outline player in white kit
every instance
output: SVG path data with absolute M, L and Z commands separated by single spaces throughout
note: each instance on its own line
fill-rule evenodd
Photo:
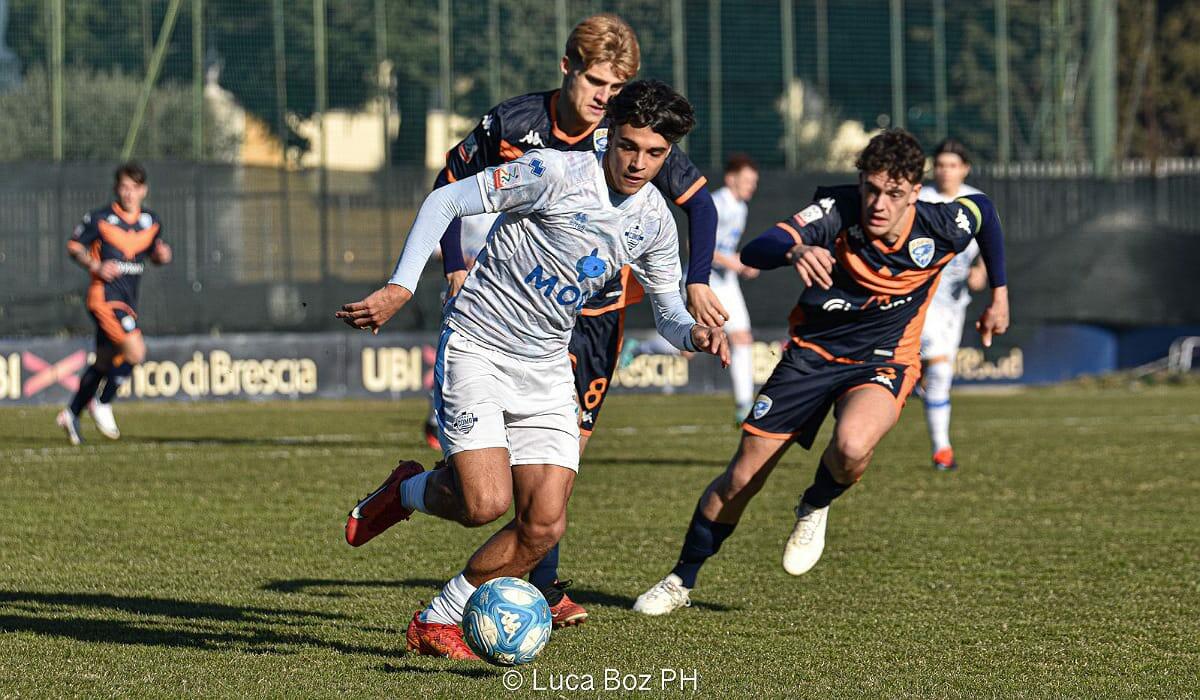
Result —
M 724 186 L 712 194 L 718 213 L 716 241 L 710 286 L 729 315 L 724 327 L 729 337 L 731 348 L 730 370 L 735 403 L 735 421 L 740 424 L 749 412 L 754 396 L 752 337 L 749 316 L 738 280 L 757 277 L 759 270 L 741 263 L 737 253 L 741 237 L 745 229 L 748 211 L 748 202 L 756 191 L 759 175 L 757 165 L 745 155 L 734 155 L 727 161 L 724 172 Z
M 952 259 L 943 269 L 941 281 L 929 306 L 921 337 L 921 358 L 924 365 L 922 394 L 932 446 L 932 461 L 935 469 L 948 472 L 958 468 L 949 436 L 951 410 L 950 393 L 956 358 L 962 336 L 971 291 L 980 291 L 987 286 L 987 275 L 976 243 L 972 241 L 968 247 Z M 921 188 L 919 200 L 936 203 L 950 202 L 961 196 L 982 193 L 964 182 L 970 171 L 969 155 L 964 145 L 953 139 L 945 139 L 936 149 L 934 155 L 934 186 Z
M 463 570 L 410 622 L 405 641 L 409 651 L 458 659 L 477 658 L 463 642 L 460 624 L 465 604 L 478 585 L 496 577 L 526 575 L 565 532 L 566 507 L 579 463 L 579 430 L 573 371 L 566 351 L 573 326 L 584 304 L 628 263 L 651 297 L 657 330 L 679 348 L 713 353 L 728 363 L 728 341 L 722 329 L 698 325 L 688 313 L 679 290 L 682 277 L 676 226 L 665 201 L 655 187 L 645 187 L 656 175 L 673 147 L 695 124 L 689 102 L 662 82 L 641 80 L 625 87 L 607 106 L 613 125 L 608 152 L 533 150 L 512 161 L 434 190 L 423 203 L 391 281 L 362 301 L 345 305 L 336 315 L 356 328 L 376 330 L 409 301 L 421 271 L 452 218 L 503 211 L 458 295 L 447 305 L 435 366 L 435 391 L 441 442 L 449 467 L 427 471 L 414 461 L 402 462 L 381 487 L 358 503 L 347 521 L 347 541 L 361 544 L 418 510 L 474 528 L 494 521 L 515 504 L 515 517 L 474 553 Z

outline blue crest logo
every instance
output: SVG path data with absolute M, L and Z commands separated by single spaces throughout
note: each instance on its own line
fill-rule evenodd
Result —
M 594 131 L 593 142 L 594 151 L 599 152 L 607 151 L 609 128 L 599 128 Z
M 935 245 L 933 239 L 926 237 L 922 237 L 909 241 L 908 246 L 909 255 L 915 264 L 922 268 L 927 267 L 932 261 L 935 251 Z
M 629 229 L 623 233 L 625 247 L 631 254 L 636 248 L 645 238 L 642 232 L 643 230 L 641 222 L 637 222 Z
M 752 412 L 753 419 L 760 419 L 767 414 L 773 405 L 773 401 L 769 396 L 763 395 L 759 395 L 753 405 Z
M 582 282 L 586 279 L 591 279 L 600 277 L 605 274 L 607 267 L 606 262 L 597 256 L 598 248 L 594 248 L 591 253 L 581 258 L 577 261 L 576 268 L 578 275 L 577 282 Z

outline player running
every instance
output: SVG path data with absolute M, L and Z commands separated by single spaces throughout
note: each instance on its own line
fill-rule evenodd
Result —
M 612 14 L 600 14 L 583 19 L 570 33 L 559 66 L 563 76 L 560 89 L 511 98 L 492 108 L 463 141 L 447 153 L 447 166 L 438 176 L 435 188 L 473 176 L 484 169 L 513 160 L 532 148 L 598 153 L 606 149 L 612 126 L 604 111 L 607 103 L 636 75 L 640 64 L 640 50 L 636 34 L 626 22 Z M 569 342 L 577 397 L 581 406 L 580 451 L 584 450 L 602 410 L 619 359 L 624 338 L 625 307 L 642 299 L 642 289 L 626 267 L 584 305 Z M 718 212 L 705 186 L 706 179 L 680 148 L 671 148 L 661 169 L 651 181 L 663 196 L 683 209 L 689 221 L 689 262 L 687 274 L 688 310 L 703 324 L 720 327 L 729 317 L 708 284 L 712 264 Z M 530 580 L 548 598 L 555 627 L 584 622 L 588 612 L 563 592 L 558 575 L 559 547 L 555 546 L 531 573 Z M 443 262 L 452 295 L 467 275 L 460 239 L 460 219 L 453 220 L 442 240 Z M 438 447 L 436 419 L 432 410 L 424 432 L 430 447 Z
M 170 264 L 172 257 L 171 249 L 161 237 L 161 225 L 156 215 L 141 206 L 148 192 L 146 172 L 138 163 L 126 162 L 114 172 L 114 202 L 85 215 L 67 243 L 69 256 L 92 275 L 86 298 L 86 307 L 97 327 L 95 361 L 83 372 L 77 392 L 68 406 L 59 412 L 55 421 L 66 433 L 72 446 L 82 443 L 80 416 L 86 406 L 102 436 L 115 440 L 121 436 L 110 406 L 119 387 L 131 374 L 133 366 L 143 362 L 146 352 L 145 343 L 137 321 L 138 290 L 146 259 L 158 265 Z
M 979 255 L 978 244 L 973 242 L 947 264 L 941 274 L 941 280 L 927 313 L 921 337 L 921 357 L 923 365 L 922 397 L 932 445 L 932 466 L 939 471 L 955 471 L 958 466 L 949 437 L 951 414 L 950 391 L 953 380 L 955 362 L 963 331 L 966 309 L 970 302 L 970 292 L 983 290 L 986 285 L 986 270 Z M 970 171 L 970 160 L 965 146 L 957 140 L 945 139 L 934 151 L 934 186 L 920 189 L 919 201 L 939 203 L 950 202 L 959 197 L 982 193 L 964 182 Z
M 813 484 L 805 491 L 796 509 L 797 523 L 785 546 L 783 566 L 791 575 L 803 574 L 816 564 L 823 550 L 829 504 L 862 477 L 880 440 L 896 422 L 903 404 L 919 375 L 919 334 L 942 268 L 974 239 L 979 241 L 993 289 L 992 303 L 976 324 L 987 346 L 992 335 L 1007 331 L 1008 311 L 1001 226 L 990 200 L 981 194 L 962 197 L 947 205 L 918 202 L 925 157 L 918 142 L 907 132 L 896 128 L 874 136 L 858 158 L 859 185 L 818 189 L 813 203 L 750 242 L 741 253 L 742 262 L 763 270 L 792 265 L 807 286 L 790 318 L 792 338 L 782 358 L 756 399 L 738 448 L 725 472 L 711 482 L 698 501 L 675 569 L 636 600 L 635 611 L 661 616 L 687 604 L 700 567 L 733 531 L 744 510 L 793 441 L 809 449 L 831 406 L 836 420 L 833 437 L 821 457 Z
M 735 403 L 735 422 L 740 423 L 748 415 L 751 407 L 754 387 L 752 346 L 753 340 L 747 308 L 740 287 L 739 279 L 753 279 L 760 273 L 756 268 L 743 264 L 737 255 L 737 250 L 746 226 L 748 203 L 756 191 L 759 175 L 757 165 L 745 155 L 734 155 L 727 161 L 724 171 L 724 186 L 711 195 L 718 210 L 718 223 L 711 286 L 729 315 L 725 326 L 731 345 L 731 357 L 730 370 Z
M 677 231 L 662 194 L 645 185 L 656 177 L 676 144 L 694 125 L 693 109 L 684 98 L 657 80 L 632 83 L 608 104 L 613 131 L 607 153 L 537 150 L 431 193 L 422 206 L 390 283 L 361 301 L 344 306 L 336 315 L 354 327 L 376 330 L 410 300 L 421 270 L 451 218 L 497 211 L 505 212 L 457 295 L 447 305 L 435 368 L 435 390 L 441 441 L 450 467 L 426 472 L 417 462 L 402 462 L 379 489 L 358 503 L 347 524 L 347 540 L 360 544 L 417 511 L 476 527 L 496 521 L 514 504 L 516 517 L 490 538 L 423 611 L 415 613 L 405 636 L 409 651 L 458 659 L 476 658 L 463 641 L 459 626 L 466 601 L 479 584 L 500 576 L 524 576 L 562 536 L 567 524 L 566 507 L 579 463 L 578 411 L 567 349 L 571 330 L 584 307 L 628 264 L 651 295 L 657 330 L 679 347 L 710 352 L 728 361 L 727 338 L 720 328 L 696 324 L 681 299 Z

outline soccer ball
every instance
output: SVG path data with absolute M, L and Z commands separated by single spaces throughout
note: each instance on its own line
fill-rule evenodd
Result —
M 502 577 L 487 581 L 477 589 L 467 602 L 463 620 L 464 637 L 469 647 L 484 660 L 496 665 L 510 666 L 528 663 L 537 656 L 549 640 L 551 629 L 551 616 L 548 604 L 539 590 L 524 580 L 511 577 Z

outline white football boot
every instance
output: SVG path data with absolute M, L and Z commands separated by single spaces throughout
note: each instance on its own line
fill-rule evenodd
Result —
M 828 507 L 815 508 L 801 501 L 795 510 L 797 521 L 791 534 L 786 542 L 783 557 L 783 567 L 789 574 L 797 576 L 806 573 L 819 561 L 824 549 Z
M 681 577 L 671 573 L 644 593 L 639 596 L 633 606 L 633 610 L 651 616 L 665 615 L 681 607 L 689 607 L 691 603 L 689 596 L 690 589 L 683 587 Z
M 112 410 L 111 405 L 94 399 L 88 403 L 88 410 L 99 432 L 107 438 L 112 440 L 116 440 L 120 438 L 120 432 L 115 420 Z
M 64 408 L 56 415 L 56 424 L 63 429 L 72 445 L 80 445 L 83 441 L 81 435 L 81 428 L 79 418 L 68 408 Z

